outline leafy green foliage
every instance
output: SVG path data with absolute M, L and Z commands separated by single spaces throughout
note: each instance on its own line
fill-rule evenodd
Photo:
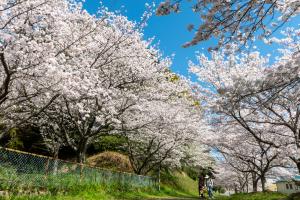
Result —
M 24 146 L 23 142 L 19 136 L 18 131 L 18 129 L 16 128 L 12 128 L 9 132 L 10 140 L 8 142 L 6 146 L 9 148 L 16 149 L 23 149 L 24 147 Z
M 206 175 L 210 177 L 214 177 L 215 172 L 216 173 L 212 167 L 208 167 L 204 168 L 200 168 L 199 174 L 204 175 L 202 176 L 206 176 Z
M 40 134 L 39 128 L 38 127 L 30 126 L 24 126 L 20 128 L 16 127 L 15 127 L 5 132 L 6 134 L 1 138 L 0 139 L 0 145 L 9 148 L 28 152 L 35 153 L 43 155 L 48 155 L 49 153 L 45 150 L 47 149 Z M 0 125 L 0 135 L 1 133 L 1 123 Z
M 119 151 L 124 152 L 124 145 L 125 141 L 126 141 L 124 137 L 118 136 L 108 135 L 110 136 L 103 136 L 98 138 L 93 145 L 92 145 L 95 152 L 112 151 Z
M 291 194 L 287 199 L 288 200 L 300 200 L 300 193 L 293 193 L 295 194 Z
M 196 181 L 197 181 L 198 177 L 198 173 L 199 173 L 197 169 L 193 167 L 185 166 L 184 168 L 183 166 L 183 171 L 191 178 Z
M 178 75 L 174 74 L 172 74 L 172 75 L 169 79 L 170 82 L 176 82 L 180 80 L 180 77 Z
M 213 192 L 214 191 L 222 194 L 225 193 L 225 189 L 221 186 L 214 186 L 213 188 Z

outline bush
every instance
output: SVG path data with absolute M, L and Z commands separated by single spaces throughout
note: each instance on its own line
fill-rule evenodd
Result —
M 192 179 L 196 181 L 197 181 L 199 172 L 198 172 L 199 170 L 195 168 L 187 166 L 185 166 L 184 168 L 183 166 L 183 171 Z
M 109 135 L 111 136 L 105 136 L 101 137 L 93 143 L 92 147 L 92 151 L 90 148 L 90 151 L 95 152 L 114 151 L 124 152 L 124 144 L 126 141 L 124 137 L 118 136 L 113 136 Z
M 214 191 L 222 194 L 225 193 L 225 189 L 221 186 L 214 186 L 213 188 L 213 192 Z
M 288 200 L 300 200 L 300 191 L 299 193 L 295 193 L 290 195 L 287 199 Z

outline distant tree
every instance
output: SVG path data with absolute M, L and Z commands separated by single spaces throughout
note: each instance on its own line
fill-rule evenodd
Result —
M 294 28 L 286 30 L 286 37 L 281 39 L 273 38 L 266 41 L 270 43 L 275 42 L 283 45 L 279 50 L 281 54 L 274 64 L 269 64 L 269 58 L 260 56 L 259 52 L 239 53 L 235 51 L 236 46 L 232 43 L 230 48 L 224 48 L 219 51 L 213 51 L 211 59 L 203 55 L 198 55 L 199 65 L 190 64 L 191 71 L 197 74 L 200 81 L 208 83 L 202 87 L 203 100 L 205 99 L 206 110 L 210 116 L 214 116 L 216 123 L 227 124 L 237 123 L 244 128 L 248 135 L 256 139 L 256 141 L 265 145 L 270 145 L 278 150 L 286 153 L 285 157 L 289 157 L 294 162 L 295 166 L 299 167 L 299 100 L 298 96 L 299 86 L 299 40 L 298 41 L 299 30 Z
M 285 167 L 288 160 L 282 152 L 278 151 L 278 149 L 273 147 L 272 145 L 266 144 L 252 138 L 247 137 L 247 135 L 239 135 L 239 133 L 232 130 L 229 130 L 233 133 L 227 132 L 228 135 L 233 134 L 227 138 L 231 138 L 229 140 L 224 137 L 218 140 L 220 141 L 217 148 L 221 152 L 229 165 L 239 172 L 251 175 L 252 181 L 253 191 L 256 192 L 257 191 L 258 181 L 260 181 L 262 190 L 265 191 L 266 189 L 266 180 L 267 176 L 273 168 L 280 167 Z
M 216 165 L 215 169 L 217 174 L 216 177 L 215 181 L 215 185 L 220 186 L 224 188 L 229 191 L 244 192 L 250 192 L 249 184 L 252 180 L 251 173 L 247 171 L 243 171 L 236 169 L 238 168 L 233 167 L 226 161 L 221 161 Z M 255 179 L 255 184 L 257 181 L 257 179 Z

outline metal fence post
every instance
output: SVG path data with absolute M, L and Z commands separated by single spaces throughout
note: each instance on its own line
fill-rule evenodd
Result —
M 83 163 L 80 163 L 80 182 L 82 182 L 83 176 Z
M 48 157 L 45 165 L 45 179 L 47 179 L 48 178 L 49 168 L 50 159 Z
M 161 168 L 159 165 L 158 176 L 158 191 L 162 190 L 161 189 L 160 186 L 161 182 L 160 184 L 161 180 Z

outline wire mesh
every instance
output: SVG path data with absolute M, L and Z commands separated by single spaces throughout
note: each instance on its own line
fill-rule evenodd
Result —
M 1 187 L 6 187 L 5 189 L 9 190 L 11 188 L 17 187 L 36 188 L 36 187 L 48 189 L 54 188 L 58 190 L 66 190 L 74 185 L 83 184 L 95 184 L 114 185 L 136 187 L 156 187 L 156 180 L 152 177 L 120 172 L 111 171 L 87 165 L 69 162 L 57 159 L 23 152 L 4 148 L 0 148 L 0 179 Z

